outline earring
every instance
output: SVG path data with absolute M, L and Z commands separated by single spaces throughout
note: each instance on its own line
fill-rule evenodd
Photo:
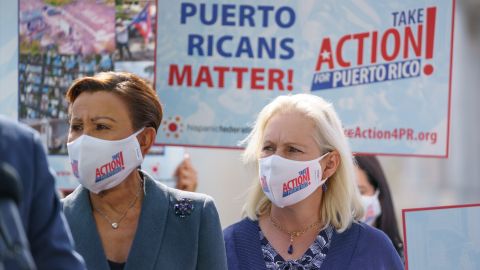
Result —
M 327 188 L 327 183 L 326 182 L 322 185 L 322 189 L 324 193 L 327 191 L 328 187 Z

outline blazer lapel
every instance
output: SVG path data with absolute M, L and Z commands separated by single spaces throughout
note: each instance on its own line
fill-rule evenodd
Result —
M 236 249 L 238 254 L 238 258 L 242 258 L 240 260 L 241 267 L 238 269 L 258 269 L 256 270 L 266 269 L 266 265 L 264 260 L 262 256 L 262 253 L 259 235 L 259 229 L 256 223 L 247 218 L 242 221 L 242 226 L 239 226 L 239 230 L 235 231 L 235 237 Z
M 96 269 L 103 270 L 101 269 L 109 270 L 109 268 L 97 229 L 96 224 L 94 221 L 88 192 L 84 187 L 80 187 L 76 192 L 77 199 L 75 209 L 75 213 L 71 213 L 69 216 L 70 222 L 69 222 L 73 235 L 79 236 L 74 238 L 76 249 L 84 258 L 86 262 L 89 262 L 87 266 L 88 269 Z
M 167 223 L 167 216 L 169 209 L 169 205 L 168 192 L 163 186 L 158 184 L 146 174 L 144 173 L 144 189 L 145 194 L 138 226 L 127 261 L 125 268 L 125 270 L 132 269 L 154 269 L 160 249 L 162 245 L 165 228 Z

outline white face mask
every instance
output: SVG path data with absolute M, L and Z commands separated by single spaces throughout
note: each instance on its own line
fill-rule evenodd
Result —
M 83 186 L 92 192 L 97 194 L 101 191 L 115 187 L 119 184 L 136 168 L 142 163 L 143 159 L 140 146 L 136 136 L 145 129 L 143 128 L 126 138 L 121 140 L 104 140 L 86 135 L 82 135 L 73 141 L 67 144 L 68 151 L 73 173 L 80 183 Z
M 329 153 L 327 153 L 316 159 L 308 161 L 299 161 L 286 159 L 277 155 L 272 155 L 268 157 L 259 159 L 259 169 L 260 183 L 265 194 L 273 204 L 281 208 L 292 205 L 301 201 L 306 198 L 319 188 L 322 184 L 326 182 L 327 178 L 322 180 L 322 169 L 319 161 Z
M 378 189 L 373 196 L 369 196 L 363 195 L 361 196 L 363 208 L 364 208 L 364 217 L 360 220 L 368 224 L 373 226 L 373 225 L 377 218 L 381 213 L 381 208 L 380 203 L 378 198 L 379 194 L 379 193 Z

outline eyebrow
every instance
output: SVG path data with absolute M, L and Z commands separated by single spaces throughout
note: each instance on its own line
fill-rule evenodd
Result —
M 94 117 L 89 120 L 93 122 L 104 119 L 109 120 L 113 122 L 117 122 L 114 118 L 107 116 L 96 116 L 98 117 Z M 72 117 L 71 120 L 74 121 L 83 120 L 79 117 Z
M 95 121 L 104 119 L 109 120 L 113 122 L 117 122 L 114 118 L 107 116 L 96 116 L 98 117 L 94 117 L 90 119 L 92 122 L 96 122 Z
M 286 141 L 286 142 L 281 143 L 286 146 L 293 147 L 291 146 L 296 147 L 305 148 L 306 146 L 300 142 L 295 143 L 290 141 Z
M 300 143 L 296 143 L 288 141 L 285 142 L 281 142 L 282 145 L 291 146 L 301 147 L 305 147 L 306 146 Z M 263 144 L 276 144 L 274 143 L 273 142 L 269 140 L 265 140 L 264 142 L 263 140 Z

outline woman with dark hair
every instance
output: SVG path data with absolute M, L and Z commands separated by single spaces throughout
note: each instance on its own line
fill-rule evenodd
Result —
M 390 191 L 386 178 L 379 161 L 375 156 L 357 156 L 355 157 L 357 164 L 357 175 L 358 185 L 362 198 L 362 202 L 364 206 L 365 213 L 363 221 L 385 232 L 391 240 L 400 256 L 403 260 L 403 242 L 400 236 Z
M 162 107 L 155 91 L 144 81 L 131 73 L 105 72 L 91 77 L 82 78 L 74 82 L 66 94 L 68 105 L 70 127 L 67 146 L 73 172 L 81 185 L 63 201 L 64 212 L 71 229 L 77 250 L 84 258 L 88 269 L 152 269 L 195 269 L 222 270 L 226 269 L 225 249 L 218 214 L 211 197 L 201 194 L 182 191 L 170 188 L 156 181 L 144 171 L 140 169 L 143 159 L 154 143 L 162 118 Z

